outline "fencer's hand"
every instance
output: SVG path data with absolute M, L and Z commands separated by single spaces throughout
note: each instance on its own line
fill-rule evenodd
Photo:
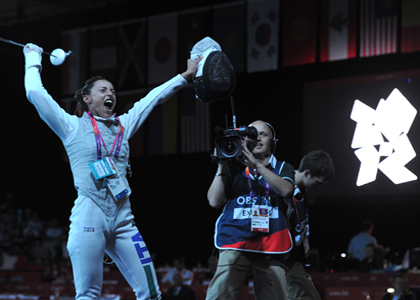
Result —
M 40 56 L 41 54 L 42 56 L 43 50 L 44 49 L 34 44 L 30 43 L 29 43 L 24 46 L 23 50 L 25 57 L 28 54 L 33 51 L 37 52 Z
M 198 64 L 202 58 L 201 56 L 194 60 L 188 59 L 187 62 L 187 70 L 181 74 L 184 78 L 187 81 L 191 80 L 194 76 L 196 73 L 198 68 Z

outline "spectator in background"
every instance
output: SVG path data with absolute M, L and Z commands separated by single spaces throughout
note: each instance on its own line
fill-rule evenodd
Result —
M 1 244 L 4 238 L 4 236 L 6 233 L 6 225 L 4 223 L 0 222 L 0 244 Z
M 27 226 L 31 228 L 36 232 L 38 233 L 38 236 L 44 233 L 44 225 L 37 212 L 35 211 L 33 211 L 31 217 L 30 215 L 30 219 L 27 220 Z
M 47 263 L 48 259 L 48 255 L 47 250 L 44 246 L 42 240 L 39 238 L 37 238 L 33 240 L 33 244 L 28 246 L 27 253 L 28 261 L 36 265 L 44 265 Z
M 209 285 L 210 282 L 214 276 L 216 272 L 218 263 L 218 257 L 215 255 L 211 255 L 209 259 L 208 260 L 208 268 L 206 272 L 201 274 L 195 281 L 194 284 L 198 284 Z
M 16 209 L 14 205 L 15 201 L 14 196 L 12 192 L 8 191 L 4 199 L 4 202 L 0 202 L 0 212 L 1 222 L 4 224 L 13 224 L 17 221 L 15 217 L 15 213 Z
M 42 242 L 41 237 L 37 236 L 35 231 L 30 228 L 31 227 L 27 227 L 23 229 L 24 241 L 24 251 L 28 258 L 28 261 L 33 262 L 32 256 L 33 249 L 37 244 L 37 239 L 41 244 Z
M 385 294 L 383 297 L 383 300 L 410 300 L 412 299 L 412 295 L 408 293 L 406 293 L 406 279 L 404 275 L 400 274 L 396 274 L 393 278 L 392 285 L 394 289 L 394 292 Z
M 179 274 L 182 276 L 183 280 L 183 284 L 187 285 L 191 285 L 193 281 L 193 272 L 189 270 L 185 267 L 185 261 L 183 257 L 178 257 L 173 260 L 173 268 L 169 270 L 167 274 L 162 279 L 161 283 L 169 283 L 173 285 L 174 285 L 174 276 L 175 274 Z
M 59 226 L 58 225 L 58 220 L 54 217 L 48 224 L 45 231 L 45 237 L 44 244 L 46 248 L 48 251 L 48 256 L 53 259 L 59 257 L 57 256 L 61 256 L 61 242 L 63 234 L 63 229 Z
M 12 236 L 10 232 L 7 231 L 3 233 L 3 238 L 0 244 L 0 248 L 2 251 L 7 253 L 12 252 L 13 244 Z
M 56 261 L 49 261 L 49 262 L 45 264 L 45 267 L 43 273 L 42 280 L 45 282 L 49 282 L 53 283 L 64 284 L 71 283 L 72 276 L 68 273 L 66 268 L 61 268 L 60 263 Z
M 42 234 L 31 225 L 27 224 L 23 229 L 23 235 L 26 241 L 34 240 L 35 239 L 40 237 L 41 235 Z
M 23 250 L 25 246 L 25 241 L 21 227 L 17 226 L 13 228 L 12 239 L 13 244 Z
M 373 243 L 370 243 L 365 246 L 365 257 L 360 263 L 360 271 L 368 273 L 377 270 L 383 270 L 383 258 L 382 251 L 381 249 L 376 247 Z
M 28 207 L 27 207 L 23 209 L 23 217 L 22 215 L 24 222 L 26 222 L 31 219 L 32 214 L 33 212 L 32 208 Z
M 28 207 L 24 208 L 19 208 L 15 207 L 15 203 L 12 193 L 7 193 L 6 198 L 0 201 L 0 269 L 9 270 L 26 268 L 28 264 L 44 265 L 48 263 L 48 259 L 46 250 L 43 245 L 45 237 L 43 232 L 44 222 L 35 211 Z M 60 241 L 63 235 L 60 234 Z M 63 229 L 59 229 L 63 232 Z
M 168 291 L 164 297 L 164 300 L 168 299 L 187 300 L 194 300 L 196 299 L 194 291 L 185 285 L 183 283 L 183 279 L 180 273 L 174 273 L 173 276 L 173 285 Z
M 4 251 L 0 250 L 2 259 L 1 260 L 0 270 L 7 270 L 22 269 L 27 267 L 26 262 L 23 250 L 16 246 L 12 246 L 8 251 Z
M 378 244 L 376 238 L 372 234 L 374 227 L 373 223 L 370 221 L 363 221 L 361 231 L 356 235 L 351 238 L 348 248 L 347 253 L 349 259 L 357 259 L 361 262 L 365 257 L 365 248 L 367 244 L 372 244 L 376 247 Z

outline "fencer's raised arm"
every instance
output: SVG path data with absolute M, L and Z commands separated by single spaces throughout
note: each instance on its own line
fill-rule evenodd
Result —
M 24 82 L 27 98 L 35 107 L 42 120 L 61 138 L 65 138 L 75 125 L 75 119 L 77 117 L 69 114 L 59 106 L 57 102 L 51 97 L 43 86 L 40 73 L 42 69 L 42 57 L 43 49 L 36 45 L 29 43 L 23 49 L 25 60 L 25 75 Z

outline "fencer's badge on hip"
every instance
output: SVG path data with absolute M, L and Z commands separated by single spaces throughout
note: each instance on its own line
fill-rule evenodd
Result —
M 126 185 L 122 179 L 117 173 L 116 176 L 112 176 L 109 180 L 107 186 L 113 196 L 115 200 L 119 200 L 130 192 L 129 188 Z

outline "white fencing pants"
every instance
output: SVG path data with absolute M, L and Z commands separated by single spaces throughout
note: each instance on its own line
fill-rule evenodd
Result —
M 90 198 L 79 196 L 76 200 L 70 218 L 71 223 L 67 247 L 72 264 L 77 300 L 100 299 L 102 285 L 104 252 L 106 252 L 116 265 L 132 288 L 138 300 L 149 300 L 162 299 L 151 257 L 139 232 L 133 221 L 134 217 L 131 212 L 131 206 L 128 200 L 114 218 L 108 218 L 103 212 Z

